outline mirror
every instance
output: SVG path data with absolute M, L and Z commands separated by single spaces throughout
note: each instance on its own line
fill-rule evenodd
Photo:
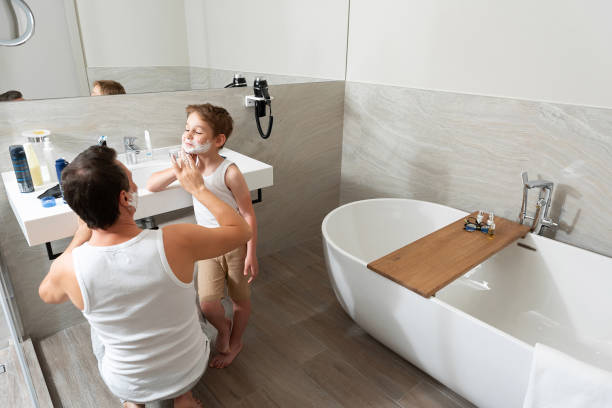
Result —
M 289 83 L 332 80 L 343 80 L 345 76 L 349 0 L 335 2 L 287 0 L 251 1 L 183 0 L 26 0 L 35 17 L 35 34 L 25 44 L 15 47 L 0 47 L 0 93 L 11 90 L 20 90 L 26 100 L 90 95 L 95 80 L 112 80 L 120 83 L 128 94 L 137 93 L 222 88 L 231 83 L 235 74 L 241 73 L 250 87 L 257 76 L 265 77 L 270 85 Z M 0 0 L 0 39 L 12 38 L 25 27 L 26 16 L 8 0 Z

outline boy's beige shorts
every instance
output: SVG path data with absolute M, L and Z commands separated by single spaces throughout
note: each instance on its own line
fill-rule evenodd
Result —
M 228 293 L 231 299 L 237 302 L 243 301 L 249 299 L 250 295 L 250 290 L 248 282 L 248 276 L 244 276 L 244 268 L 246 252 L 246 244 L 216 258 L 198 261 L 198 266 L 197 283 L 200 302 L 205 301 L 213 301 L 218 300 L 224 297 L 225 287 L 227 282 Z

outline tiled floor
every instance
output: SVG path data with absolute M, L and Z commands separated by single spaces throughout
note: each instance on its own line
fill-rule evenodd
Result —
M 15 347 L 12 345 L 0 350 L 0 407 L 11 407 L 28 408 L 34 406 L 30 396 L 29 391 L 24 378 Z M 24 356 L 28 366 L 37 398 L 38 404 L 40 408 L 53 408 L 53 406 L 37 358 L 32 342 L 29 339 L 21 343 L 23 350 Z
M 324 263 L 320 239 L 260 258 L 260 274 L 253 286 L 253 313 L 245 337 L 245 348 L 231 366 L 222 370 L 209 369 L 194 392 L 206 407 L 428 407 L 460 408 L 472 405 L 370 337 L 345 314 L 338 304 L 331 288 Z M 89 346 L 89 329 L 86 323 L 59 333 L 41 342 L 39 356 L 56 407 L 118 407 L 117 401 L 105 388 L 98 377 L 94 359 Z

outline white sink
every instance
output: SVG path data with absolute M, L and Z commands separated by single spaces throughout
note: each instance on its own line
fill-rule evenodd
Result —
M 56 199 L 56 207 L 44 208 L 36 197 L 54 184 L 46 185 L 38 188 L 33 193 L 19 193 L 14 172 L 3 172 L 2 177 L 9 202 L 27 241 L 30 246 L 72 236 L 77 226 L 77 216 L 62 199 Z M 170 167 L 169 151 L 178 150 L 181 146 L 171 146 L 153 150 L 153 159 L 128 166 L 132 172 L 133 180 L 138 185 L 139 205 L 135 217 L 137 219 L 192 206 L 192 197 L 183 190 L 178 182 L 174 182 L 163 191 L 156 193 L 152 193 L 146 189 L 146 181 L 151 173 Z M 226 148 L 219 153 L 235 163 L 244 175 L 245 179 L 250 190 L 255 190 L 273 185 L 273 170 L 272 166 Z M 125 154 L 119 154 L 118 159 L 125 163 Z M 137 157 L 140 161 L 145 156 L 143 151 Z

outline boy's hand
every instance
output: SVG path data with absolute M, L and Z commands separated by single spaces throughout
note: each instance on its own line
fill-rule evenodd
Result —
M 244 276 L 250 276 L 247 283 L 251 283 L 255 278 L 258 274 L 258 264 L 256 256 L 255 256 L 250 253 L 248 253 L 245 259 L 245 264 L 244 273 L 243 271 Z
M 197 168 L 191 156 L 180 151 L 178 160 L 172 155 L 171 159 L 175 176 L 186 191 L 193 195 L 198 191 L 205 188 L 204 180 L 200 172 Z

